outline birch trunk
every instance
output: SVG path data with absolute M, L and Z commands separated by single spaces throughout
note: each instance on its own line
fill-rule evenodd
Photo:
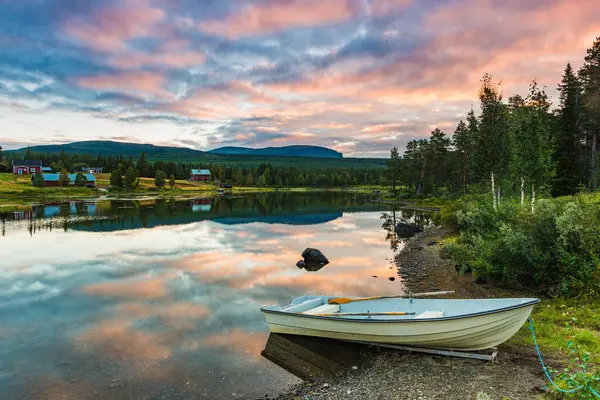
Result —
M 525 194 L 524 183 L 524 178 L 521 177 L 521 205 L 524 205 Z
M 533 183 L 532 185 L 532 192 L 531 209 L 532 213 L 536 212 L 535 211 L 535 187 Z
M 496 210 L 497 208 L 497 201 L 495 189 L 494 177 L 494 173 L 492 171 L 491 174 L 491 185 L 493 201 L 493 209 Z
M 501 203 L 501 189 L 502 188 L 498 187 L 497 192 L 497 202 L 499 206 Z

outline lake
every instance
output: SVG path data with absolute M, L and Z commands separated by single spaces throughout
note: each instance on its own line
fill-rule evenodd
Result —
M 286 303 L 302 294 L 382 295 L 403 293 L 404 287 L 392 260 L 403 244 L 394 234 L 394 220 L 423 218 L 408 211 L 390 211 L 386 205 L 373 202 L 369 197 L 343 193 L 275 193 L 213 198 L 104 200 L 61 202 L 35 206 L 32 211 L 0 214 L 1 230 L 0 247 L 0 391 L 3 399 L 89 399 L 93 398 L 126 399 L 258 398 L 284 389 L 299 379 L 260 356 L 268 337 L 268 328 L 259 310 L 262 305 Z M 295 267 L 306 246 L 319 248 L 331 262 L 316 273 Z

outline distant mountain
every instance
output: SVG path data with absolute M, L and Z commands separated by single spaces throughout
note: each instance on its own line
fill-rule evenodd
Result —
M 29 146 L 30 150 L 37 153 L 59 153 L 64 150 L 66 153 L 77 154 L 86 154 L 108 156 L 112 156 L 121 155 L 138 157 L 142 151 L 149 157 L 167 158 L 188 157 L 198 157 L 206 154 L 206 152 L 196 150 L 182 147 L 157 146 L 150 144 L 141 144 L 124 142 L 93 140 L 95 141 L 84 141 L 58 145 L 47 145 Z M 27 148 L 20 148 L 6 153 L 12 153 L 23 154 Z
M 213 157 L 228 156 L 257 156 L 306 157 L 329 158 L 343 159 L 343 155 L 336 151 L 323 147 L 297 145 L 293 146 L 260 148 L 256 149 L 240 147 L 223 147 L 206 152 L 183 147 L 157 146 L 150 144 L 144 144 L 110 141 L 92 140 L 94 141 L 84 141 L 58 145 L 47 145 L 29 146 L 30 150 L 36 153 L 59 153 L 63 151 L 72 154 L 86 154 L 108 156 L 116 156 L 120 155 L 138 157 L 142 151 L 151 159 L 195 159 L 209 154 Z M 22 155 L 26 148 L 5 152 L 10 153 Z
M 213 154 L 232 155 L 270 156 L 299 157 L 337 158 L 343 158 L 342 153 L 336 151 L 325 147 L 305 145 L 290 145 L 292 146 L 259 148 L 233 147 L 223 147 L 208 151 Z

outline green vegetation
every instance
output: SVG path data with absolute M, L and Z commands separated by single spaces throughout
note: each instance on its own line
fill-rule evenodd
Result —
M 87 185 L 87 178 L 83 172 L 79 171 L 80 172 L 77 172 L 74 184 L 77 186 L 82 187 Z
M 600 362 L 600 336 L 598 332 L 600 328 L 600 303 L 584 297 L 577 299 L 562 299 L 546 300 L 540 305 L 535 308 L 532 314 L 538 343 L 544 357 L 554 354 L 569 361 L 560 365 L 547 365 L 553 367 L 552 376 L 562 389 L 567 389 L 577 387 L 583 384 L 592 386 L 595 390 L 600 389 L 600 371 L 597 366 Z M 519 345 L 533 346 L 533 340 L 529 329 L 521 329 L 509 342 Z M 549 398 L 572 399 L 595 399 L 588 390 L 582 390 L 572 395 L 559 395 L 556 390 Z
M 156 170 L 155 182 L 155 186 L 160 189 L 161 188 L 163 188 L 166 184 L 166 174 L 164 171 L 158 170 L 157 172 Z
M 442 255 L 455 261 L 463 272 L 472 272 L 476 276 L 497 284 L 555 295 L 600 295 L 600 195 L 579 195 L 579 196 L 540 200 L 535 213 L 515 199 L 505 201 L 494 210 L 486 200 L 464 200 L 456 206 L 456 223 L 460 230 L 460 235 L 456 243 L 446 244 Z

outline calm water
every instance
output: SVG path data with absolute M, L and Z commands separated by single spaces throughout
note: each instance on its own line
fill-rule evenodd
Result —
M 96 398 L 131 399 L 257 398 L 284 388 L 298 379 L 260 356 L 269 334 L 259 308 L 263 305 L 286 302 L 302 294 L 374 295 L 403 292 L 403 284 L 391 262 L 403 243 L 396 240 L 392 230 L 393 219 L 414 216 L 388 212 L 385 206 L 347 194 L 294 194 L 290 193 L 214 199 L 109 201 L 58 203 L 35 207 L 32 213 L 1 214 L 0 261 L 0 391 L 2 399 L 81 399 Z M 331 263 L 317 272 L 308 272 L 295 266 L 303 249 L 310 246 L 321 249 Z

